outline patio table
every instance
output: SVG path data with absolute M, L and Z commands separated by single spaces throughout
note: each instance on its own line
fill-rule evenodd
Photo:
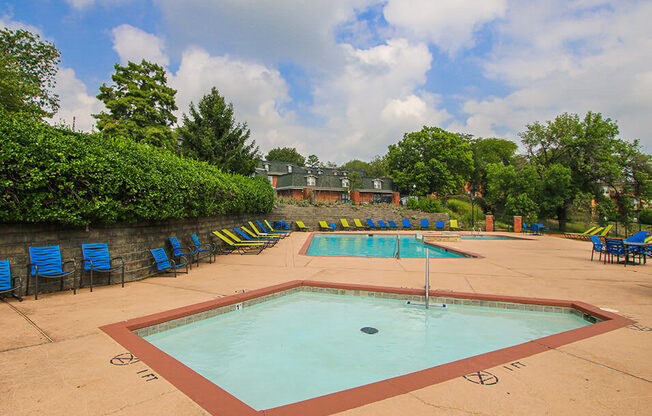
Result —
M 626 249 L 625 252 L 625 263 L 627 264 L 631 264 L 635 265 L 637 264 L 633 261 L 629 262 L 629 256 L 630 250 L 631 248 L 635 248 L 644 249 L 651 246 L 652 244 L 652 243 L 638 242 L 629 242 L 624 240 L 623 243 Z M 646 260 L 647 256 L 643 254 L 643 261 L 646 265 Z M 640 261 L 639 259 L 639 263 L 640 265 Z

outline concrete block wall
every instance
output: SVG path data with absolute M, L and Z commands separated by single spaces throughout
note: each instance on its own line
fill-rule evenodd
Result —
M 343 205 L 302 207 L 284 204 L 277 204 L 276 208 L 267 215 L 259 216 L 245 214 L 238 216 L 221 216 L 205 218 L 182 219 L 132 224 L 92 225 L 88 227 L 76 227 L 38 224 L 0 224 L 0 260 L 9 260 L 13 275 L 23 276 L 23 286 L 28 273 L 27 268 L 29 261 L 29 247 L 60 245 L 63 259 L 77 259 L 77 279 L 82 278 L 85 287 L 89 282 L 87 273 L 82 273 L 82 259 L 81 244 L 86 243 L 107 243 L 112 257 L 123 257 L 126 264 L 125 281 L 140 280 L 154 274 L 153 261 L 149 249 L 163 247 L 170 254 L 169 236 L 178 236 L 183 246 L 190 246 L 190 234 L 197 234 L 202 243 L 213 242 L 221 246 L 222 242 L 211 236 L 211 231 L 243 225 L 250 220 L 274 220 L 302 221 L 313 230 L 318 228 L 318 221 L 322 220 L 340 225 L 340 218 L 346 218 L 352 223 L 353 218 L 358 218 L 364 222 L 365 218 L 392 220 L 398 223 L 404 218 L 409 218 L 417 226 L 421 218 L 427 218 L 434 227 L 435 221 L 445 221 L 448 228 L 448 214 L 430 214 L 407 210 L 394 206 L 353 206 Z M 39 293 L 45 293 L 59 290 L 59 280 L 41 278 L 39 282 Z M 97 274 L 94 280 L 95 285 L 106 284 L 106 274 Z M 112 283 L 118 283 L 120 279 L 120 272 L 113 272 L 111 278 Z M 64 289 L 72 288 L 73 278 L 64 280 Z M 30 280 L 30 294 L 33 290 L 34 282 Z

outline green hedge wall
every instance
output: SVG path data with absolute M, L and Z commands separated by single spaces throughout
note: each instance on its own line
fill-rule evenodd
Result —
M 108 138 L 99 133 L 76 133 L 21 116 L 0 111 L 0 223 L 53 223 L 77 225 L 92 223 L 113 223 L 246 213 L 267 213 L 273 208 L 274 192 L 266 178 L 252 178 L 224 173 L 216 167 L 203 162 L 180 158 L 168 151 L 139 144 L 125 138 Z

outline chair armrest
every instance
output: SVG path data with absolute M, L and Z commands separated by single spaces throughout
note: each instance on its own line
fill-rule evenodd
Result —
M 22 277 L 18 276 L 14 276 L 11 278 L 12 282 L 12 286 L 19 288 L 22 288 Z M 19 282 L 17 286 L 16 284 L 16 280 Z
M 70 260 L 66 260 L 62 262 L 62 272 L 65 265 L 68 264 L 72 263 L 73 265 L 73 272 L 76 271 L 77 267 L 77 264 L 76 259 L 72 259 Z
M 30 276 L 34 276 L 38 274 L 38 265 L 37 265 L 29 263 L 27 265 L 27 275 Z M 32 273 L 32 268 L 34 268 L 34 273 Z
M 121 262 L 123 268 L 125 266 L 125 262 L 123 258 L 124 257 L 118 256 L 120 257 L 115 257 L 111 259 L 110 258 L 110 262 L 114 262 L 112 261 L 117 260 L 119 259 Z

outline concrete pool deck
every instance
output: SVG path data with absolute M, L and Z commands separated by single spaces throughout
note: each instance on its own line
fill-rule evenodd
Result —
M 311 280 L 423 289 L 424 259 L 342 258 L 312 257 L 298 254 L 309 233 L 295 233 L 259 255 L 219 255 L 216 264 L 205 263 L 179 278 L 155 277 L 121 286 L 96 287 L 92 294 L 84 287 L 74 296 L 70 292 L 45 294 L 36 301 L 28 297 L 21 303 L 9 298 L 0 303 L 2 332 L 0 342 L 0 414 L 108 415 L 157 414 L 200 415 L 208 413 L 101 331 L 100 326 L 293 280 Z M 531 236 L 532 240 L 462 240 L 443 243 L 451 248 L 478 253 L 484 257 L 431 259 L 430 273 L 431 289 L 490 294 L 575 300 L 617 310 L 619 314 L 634 319 L 637 324 L 585 339 L 509 363 L 342 412 L 346 415 L 519 414 L 629 415 L 652 412 L 652 265 L 626 266 L 589 261 L 591 243 L 546 236 Z

